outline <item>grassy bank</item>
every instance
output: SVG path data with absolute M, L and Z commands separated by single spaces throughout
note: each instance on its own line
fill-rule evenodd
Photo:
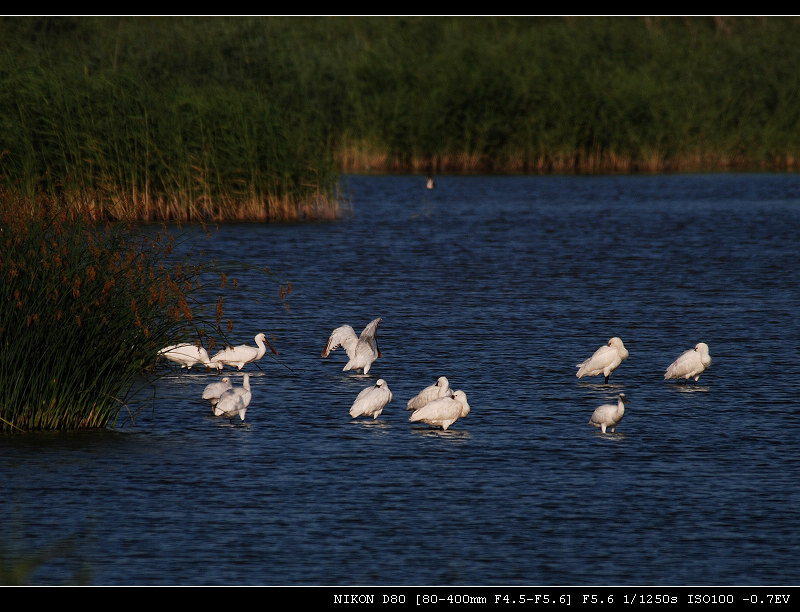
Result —
M 800 22 L 797 18 L 631 17 L 0 17 L 0 197 L 31 209 L 53 207 L 98 219 L 199 220 L 295 220 L 336 218 L 346 211 L 336 187 L 339 172 L 559 173 L 644 172 L 738 169 L 795 170 L 800 158 L 800 75 L 798 71 Z

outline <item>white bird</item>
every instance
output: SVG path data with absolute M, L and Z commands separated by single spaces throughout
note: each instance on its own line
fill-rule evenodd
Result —
M 414 397 L 409 400 L 407 404 L 407 410 L 416 410 L 426 405 L 435 399 L 449 395 L 451 393 L 448 379 L 444 376 L 440 376 L 436 383 L 425 388 Z
M 608 341 L 607 345 L 601 347 L 588 359 L 577 365 L 579 369 L 576 375 L 579 379 L 585 376 L 596 376 L 602 374 L 604 377 L 604 381 L 607 385 L 611 373 L 630 355 L 628 351 L 619 337 L 613 337 Z
M 229 378 L 225 377 L 220 381 L 211 383 L 206 386 L 202 395 L 203 400 L 207 400 L 211 403 L 212 407 L 216 405 L 221 395 L 226 391 L 232 388 L 232 385 Z
M 384 408 L 392 399 L 392 393 L 384 379 L 378 379 L 374 385 L 366 388 L 361 391 L 356 398 L 351 408 L 349 413 L 352 418 L 356 418 L 359 416 L 372 416 L 375 420 L 381 414 Z
M 238 415 L 243 422 L 252 397 L 249 379 L 249 374 L 245 373 L 243 377 L 243 387 L 233 387 L 222 394 L 214 407 L 214 415 L 227 417 L 232 420 Z
M 617 404 L 607 404 L 597 407 L 588 422 L 590 424 L 601 429 L 602 433 L 606 433 L 608 427 L 611 433 L 615 431 L 615 427 L 623 418 L 625 409 L 624 404 L 629 402 L 624 393 L 619 393 Z
M 268 346 L 275 353 L 277 353 L 267 340 L 265 334 L 260 333 L 255 336 L 256 347 L 248 345 L 231 346 L 220 351 L 211 358 L 212 365 L 221 371 L 225 365 L 238 368 L 239 371 L 247 364 L 258 360 L 262 358 L 266 352 Z
M 181 368 L 191 369 L 193 365 L 202 364 L 211 367 L 209 356 L 205 348 L 191 343 L 180 343 L 182 344 L 170 345 L 158 351 L 158 355 L 162 356 L 171 361 L 181 364 Z
M 426 179 L 426 188 L 429 189 L 434 189 L 435 185 L 435 184 L 434 180 L 432 176 L 428 175 Z
M 377 343 L 377 328 L 382 319 L 379 317 L 370 322 L 364 329 L 358 338 L 353 328 L 347 324 L 337 328 L 332 332 L 325 348 L 322 353 L 322 357 L 326 358 L 331 352 L 340 346 L 343 347 L 348 357 L 348 361 L 342 371 L 363 369 L 363 375 L 368 374 L 372 364 L 376 359 L 382 356 Z
M 423 407 L 415 411 L 410 415 L 409 420 L 413 422 L 423 422 L 435 426 L 441 426 L 443 430 L 447 430 L 457 419 L 466 417 L 470 412 L 470 407 L 467 401 L 466 395 L 462 390 L 457 390 L 451 395 L 435 399 Z
M 692 377 L 696 383 L 701 375 L 710 365 L 712 361 L 709 352 L 709 348 L 706 343 L 700 342 L 692 349 L 686 351 L 675 360 L 667 369 L 664 376 L 665 379 L 678 379 L 682 378 L 687 382 Z

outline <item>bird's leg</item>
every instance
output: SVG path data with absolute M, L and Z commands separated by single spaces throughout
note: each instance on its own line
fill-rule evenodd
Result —
M 609 376 L 605 376 L 605 384 L 608 384 L 609 378 Z

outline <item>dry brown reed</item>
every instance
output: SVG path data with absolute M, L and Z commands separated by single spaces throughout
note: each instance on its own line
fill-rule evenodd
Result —
M 49 196 L 40 196 L 33 199 L 20 200 L 17 194 L 0 194 L 6 202 L 17 201 L 17 209 L 22 216 L 38 214 L 41 210 L 47 213 L 58 210 L 64 213 L 66 218 L 88 220 L 95 222 L 114 221 L 139 222 L 291 222 L 336 220 L 349 213 L 349 204 L 340 195 L 332 196 L 318 192 L 298 198 L 287 196 L 264 195 L 211 197 L 207 195 L 196 197 L 176 195 L 164 196 L 154 196 L 146 190 L 127 193 L 94 190 L 87 192 L 62 193 L 56 200 Z
M 394 156 L 387 152 L 369 151 L 351 147 L 343 150 L 335 157 L 342 172 L 360 174 L 433 173 L 444 174 L 599 174 L 698 172 L 761 170 L 766 171 L 795 171 L 800 169 L 800 158 L 789 153 L 771 155 L 765 159 L 755 160 L 744 154 L 718 154 L 711 152 L 694 152 L 672 157 L 658 151 L 647 151 L 635 156 L 607 151 L 596 153 L 551 153 L 534 156 L 518 155 L 502 158 L 492 158 L 488 156 L 472 153 L 451 154 L 421 157 Z

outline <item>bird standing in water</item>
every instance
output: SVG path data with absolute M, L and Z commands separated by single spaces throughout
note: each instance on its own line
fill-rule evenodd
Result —
M 590 424 L 601 429 L 602 433 L 606 433 L 607 428 L 613 433 L 617 424 L 622 420 L 625 411 L 624 404 L 629 402 L 624 393 L 619 393 L 617 404 L 607 404 L 597 407 L 588 422 Z
M 322 353 L 322 357 L 326 358 L 331 352 L 340 346 L 343 347 L 348 357 L 348 361 L 342 371 L 362 369 L 364 376 L 368 373 L 374 361 L 382 356 L 377 343 L 377 328 L 382 319 L 379 317 L 370 322 L 364 329 L 360 336 L 356 336 L 354 329 L 348 325 L 344 325 L 335 329 L 331 334 L 325 348 Z
M 251 389 L 249 381 L 249 374 L 245 373 L 243 377 L 243 387 L 234 387 L 222 394 L 214 407 L 214 412 L 215 416 L 223 416 L 232 420 L 238 415 L 243 422 L 252 397 Z
M 235 367 L 240 371 L 247 364 L 258 360 L 262 358 L 266 352 L 268 346 L 273 352 L 277 354 L 277 352 L 267 340 L 265 334 L 260 333 L 255 336 L 256 347 L 245 345 L 233 346 L 223 349 L 211 358 L 211 364 L 219 370 L 222 370 L 224 365 Z
M 356 398 L 351 408 L 349 413 L 352 418 L 356 418 L 359 416 L 371 416 L 376 420 L 386 406 L 392 401 L 392 393 L 384 379 L 378 379 L 374 385 L 366 388 L 361 391 Z
M 614 337 L 609 340 L 607 344 L 598 348 L 590 358 L 577 365 L 579 369 L 576 375 L 579 379 L 585 376 L 592 376 L 603 375 L 605 384 L 608 383 L 610 374 L 630 355 L 628 351 L 619 337 Z
M 468 403 L 466 395 L 464 391 L 458 390 L 451 395 L 435 399 L 423 407 L 413 412 L 409 418 L 409 421 L 416 422 L 423 422 L 430 425 L 442 427 L 445 432 L 457 419 L 466 417 L 470 413 L 471 409 Z
M 209 356 L 205 348 L 191 343 L 180 343 L 182 344 L 171 345 L 159 350 L 158 355 L 162 356 L 171 361 L 181 364 L 181 368 L 186 368 L 191 371 L 192 365 L 201 364 L 211 367 Z
M 692 349 L 686 351 L 675 360 L 667 369 L 664 376 L 665 379 L 679 379 L 683 378 L 685 383 L 692 377 L 696 383 L 701 375 L 710 365 L 712 361 L 709 352 L 709 348 L 706 343 L 700 342 Z
M 217 404 L 221 395 L 232 388 L 232 385 L 229 378 L 225 377 L 221 381 L 208 384 L 205 388 L 202 397 L 205 400 L 209 401 L 213 407 Z
M 438 378 L 436 383 L 425 388 L 414 397 L 409 400 L 407 404 L 407 410 L 416 410 L 423 407 L 435 399 L 449 395 L 451 393 L 448 379 L 443 376 Z

